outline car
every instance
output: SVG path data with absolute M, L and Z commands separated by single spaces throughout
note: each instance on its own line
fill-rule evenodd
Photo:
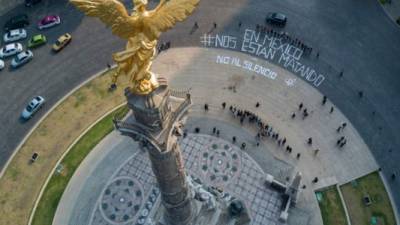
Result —
M 29 49 L 18 54 L 11 62 L 11 67 L 13 68 L 17 68 L 27 63 L 31 60 L 33 59 L 33 54 Z
M 8 31 L 16 29 L 22 28 L 30 24 L 28 16 L 25 14 L 22 14 L 15 16 L 11 18 L 5 23 L 4 27 L 5 31 Z
M 25 0 L 25 5 L 26 7 L 30 7 L 41 2 L 41 0 Z
M 280 26 L 285 26 L 287 21 L 287 17 L 284 14 L 276 12 L 272 12 L 268 14 L 266 18 L 266 22 L 272 24 Z
M 40 30 L 52 27 L 60 24 L 61 22 L 61 20 L 59 16 L 57 15 L 48 15 L 50 16 L 46 16 L 41 20 L 39 21 L 38 26 L 38 27 Z
M 7 44 L 7 45 L 0 49 L 0 58 L 5 58 L 19 53 L 23 51 L 23 48 L 21 44 L 19 43 L 10 43 L 12 44 Z
M 68 33 L 65 34 L 59 37 L 55 43 L 54 43 L 52 47 L 53 51 L 57 52 L 64 48 L 67 45 L 71 42 L 72 38 L 72 36 Z
M 4 61 L 2 60 L 0 60 L 0 72 L 5 66 Z
M 44 104 L 45 103 L 45 99 L 41 96 L 37 96 L 33 98 L 24 109 L 21 114 L 21 118 L 25 119 L 26 120 L 30 119 Z
M 15 30 L 11 30 L 4 34 L 3 39 L 4 42 L 7 43 L 17 41 L 23 39 L 25 39 L 27 37 L 27 33 L 25 29 L 13 29 Z
M 44 35 L 40 34 L 34 36 L 29 40 L 28 44 L 28 48 L 35 48 L 39 46 L 44 45 L 47 41 L 46 37 Z

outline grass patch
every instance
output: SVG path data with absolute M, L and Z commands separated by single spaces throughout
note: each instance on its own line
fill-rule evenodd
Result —
M 321 192 L 317 192 L 316 194 L 321 196 L 321 200 L 318 201 L 324 225 L 347 225 L 347 223 L 344 208 L 341 202 L 339 194 L 335 186 L 332 187 Z
M 125 114 L 129 111 L 127 106 L 123 106 L 101 120 L 93 127 L 74 145 L 61 162 L 62 168 L 61 174 L 55 171 L 46 187 L 41 199 L 36 210 L 32 224 L 35 225 L 51 225 L 60 199 L 69 181 L 80 164 L 90 152 L 103 138 L 113 130 L 113 125 L 112 120 L 115 113 L 121 113 Z
M 82 104 L 85 103 L 86 99 L 86 97 L 84 93 L 82 92 L 78 92 L 72 96 L 76 97 L 75 98 L 75 101 L 74 108 L 78 107 Z
M 74 92 L 74 94 L 68 97 L 49 114 L 39 125 L 28 138 L 24 144 L 12 160 L 0 181 L 0 224 L 27 224 L 33 207 L 37 197 L 45 181 L 56 164 L 65 151 L 79 136 L 88 127 L 104 114 L 122 103 L 126 101 L 122 87 L 128 86 L 129 78 L 122 75 L 118 81 L 118 89 L 113 92 L 107 92 L 111 81 L 110 75 L 115 71 L 107 71 L 103 76 L 99 76 Z M 29 160 L 34 152 L 39 153 L 39 158 L 34 164 L 28 164 Z M 51 191 L 59 190 L 61 182 L 55 182 Z M 46 207 L 56 207 L 57 199 L 50 201 L 43 199 L 51 203 Z M 66 164 L 62 175 L 66 176 L 70 173 L 67 167 L 71 165 Z M 79 158 L 73 158 L 70 162 L 79 162 Z M 103 90 L 100 95 L 94 88 L 98 90 Z
M 354 181 L 341 186 L 341 190 L 346 203 L 352 225 L 366 225 L 371 224 L 372 217 L 376 218 L 379 225 L 395 225 L 395 219 L 389 197 L 387 193 L 383 183 L 377 171 L 368 175 L 358 179 Z M 363 200 L 364 196 L 369 196 L 372 202 L 370 205 L 366 206 Z

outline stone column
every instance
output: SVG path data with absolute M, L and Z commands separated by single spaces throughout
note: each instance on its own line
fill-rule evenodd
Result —
M 127 98 L 129 108 L 133 110 L 133 116 L 122 122 L 114 121 L 117 127 L 122 133 L 130 136 L 136 140 L 140 140 L 141 148 L 148 152 L 152 167 L 153 172 L 159 185 L 163 205 L 165 210 L 164 215 L 165 222 L 169 225 L 189 225 L 192 217 L 193 204 L 191 202 L 190 190 L 188 186 L 182 157 L 177 138 L 177 133 L 170 131 L 175 128 L 173 124 L 180 120 L 176 115 L 181 115 L 179 111 L 185 112 L 184 107 L 179 107 L 183 103 L 176 103 L 176 98 L 170 102 L 170 92 L 167 87 L 161 87 L 147 95 L 137 95 L 133 94 L 128 91 L 125 93 Z M 188 101 L 190 106 L 190 98 L 187 97 L 184 102 Z
M 165 208 L 165 218 L 169 224 L 178 225 L 187 225 L 191 219 L 192 213 L 192 208 L 188 185 L 187 185 L 185 172 L 181 152 L 175 136 L 170 136 L 171 145 L 171 149 L 161 149 L 149 143 L 146 149 L 148 151 L 152 166 L 153 172 L 158 182 L 161 193 L 162 203 Z

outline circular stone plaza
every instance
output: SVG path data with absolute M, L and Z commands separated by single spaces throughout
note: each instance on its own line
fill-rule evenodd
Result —
M 24 2 L 0 0 L 0 25 L 7 25 L 11 17 L 26 14 L 31 25 L 24 26 L 28 37 L 16 41 L 25 48 L 33 35 L 44 34 L 47 40 L 42 46 L 30 49 L 34 55 L 32 60 L 17 69 L 11 68 L 12 57 L 1 59 L 5 66 L 0 72 L 0 169 L 0 224 L 37 225 L 242 225 L 400 225 L 400 123 L 398 117 L 400 113 L 400 0 L 331 1 L 307 0 L 303 1 L 285 0 L 201 0 L 187 18 L 160 36 L 151 68 L 160 86 L 148 94 L 140 95 L 124 88 L 132 85 L 133 78 L 121 75 L 115 87 L 110 88 L 112 76 L 119 68 L 112 55 L 124 49 L 126 41 L 116 36 L 99 19 L 86 16 L 67 0 L 24 1 L 34 4 L 27 8 Z M 34 96 L 42 96 L 46 100 L 29 120 L 20 118 L 21 112 Z M 37 24 L 48 15 L 58 15 L 62 23 L 40 31 Z M 65 33 L 72 35 L 72 41 L 56 54 L 51 46 Z M 172 15 L 179 7 L 195 0 L 161 1 Z M 127 1 L 122 1 L 128 12 L 141 9 L 133 4 L 146 1 Z M 93 6 L 118 0 L 85 0 Z M 147 9 L 156 8 L 160 0 L 148 0 Z

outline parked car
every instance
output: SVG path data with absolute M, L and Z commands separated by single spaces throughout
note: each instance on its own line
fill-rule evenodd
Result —
M 276 12 L 271 12 L 273 13 L 269 13 L 266 18 L 266 22 L 272 24 L 280 26 L 285 26 L 287 21 L 287 17 L 284 14 Z
M 41 2 L 41 0 L 25 0 L 25 5 L 26 7 L 30 7 L 36 4 Z
M 40 30 L 52 27 L 60 24 L 61 22 L 61 20 L 59 16 L 57 15 L 49 15 L 51 16 L 46 16 L 41 20 L 39 21 L 38 26 L 38 27 Z
M 52 49 L 56 52 L 60 51 L 62 49 L 71 42 L 72 38 L 72 36 L 68 33 L 65 34 L 59 37 L 55 43 L 53 45 Z
M 45 36 L 41 34 L 39 34 L 34 36 L 29 40 L 28 44 L 28 48 L 34 48 L 45 44 L 47 41 Z
M 0 58 L 5 58 L 19 53 L 23 51 L 23 48 L 21 44 L 19 43 L 10 43 L 12 44 L 7 44 L 7 45 L 0 49 Z
M 15 30 L 11 30 L 4 34 L 3 39 L 3 40 L 5 43 L 17 41 L 23 39 L 25 39 L 27 37 L 27 33 L 25 29 L 13 29 Z
M 13 68 L 17 68 L 27 63 L 31 60 L 33 59 L 33 54 L 29 49 L 18 54 L 11 62 L 11 67 Z
M 31 118 L 41 107 L 42 109 L 43 104 L 45 103 L 45 99 L 44 98 L 40 96 L 36 96 L 31 100 L 22 112 L 21 115 L 22 118 L 27 120 Z
M 2 60 L 0 60 L 0 72 L 5 66 L 4 61 Z
M 10 19 L 5 23 L 4 27 L 5 31 L 8 31 L 16 29 L 22 28 L 30 24 L 28 17 L 26 14 L 22 14 L 15 16 Z

